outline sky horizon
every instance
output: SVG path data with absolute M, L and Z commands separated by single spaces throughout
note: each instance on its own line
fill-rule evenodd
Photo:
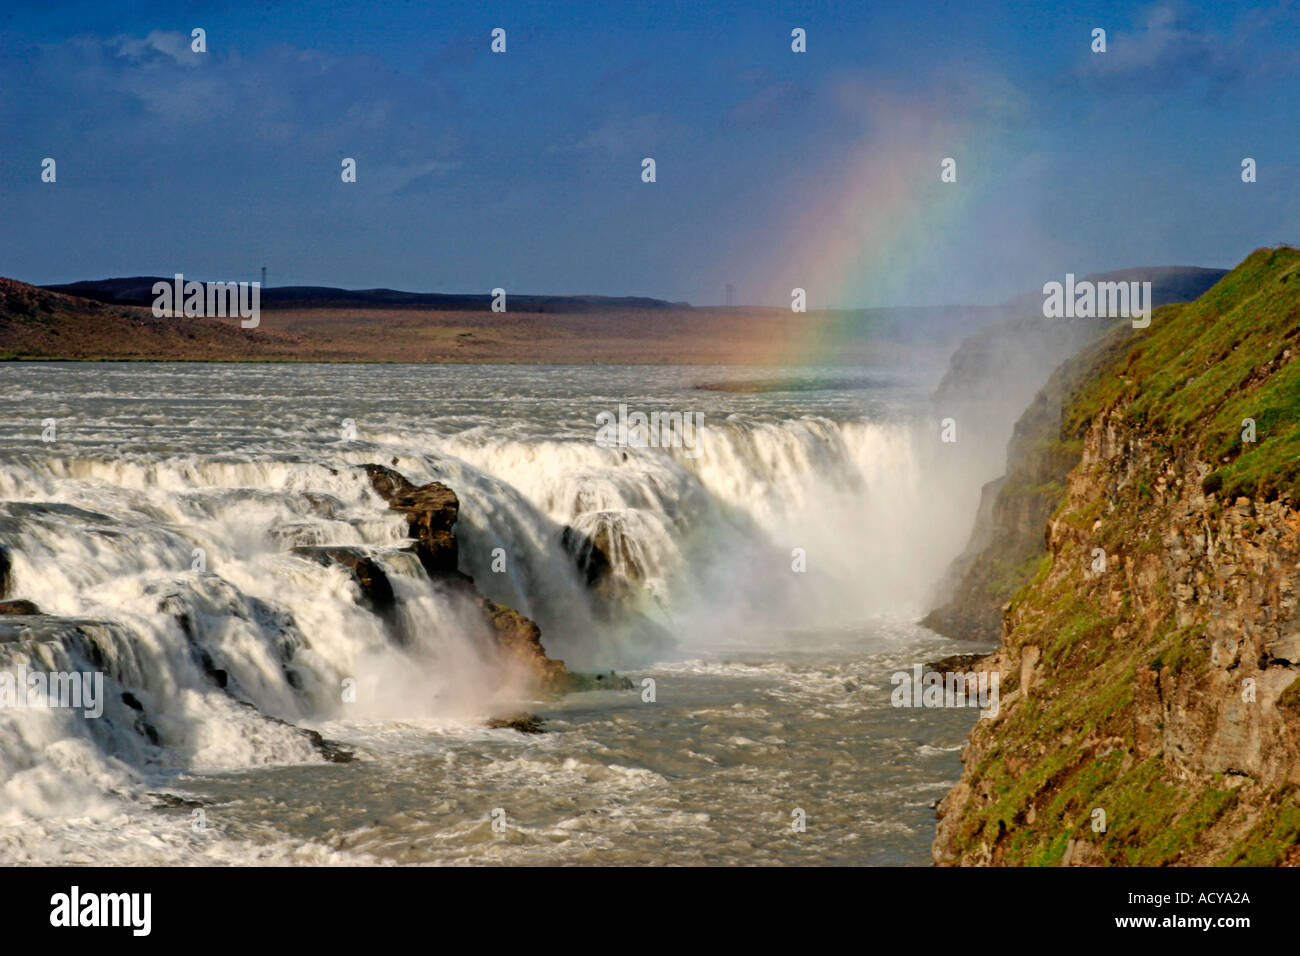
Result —
M 643 296 L 704 306 L 724 304 L 730 283 L 736 305 L 789 307 L 794 286 L 806 289 L 809 309 L 1001 304 L 1063 276 L 1162 265 L 1232 268 L 1256 248 L 1300 239 L 1300 133 L 1292 116 L 1300 73 L 1300 12 L 1295 3 L 1099 2 L 1075 13 L 1030 3 L 714 4 L 708 11 L 683 2 L 628 9 L 564 3 L 349 5 L 166 4 L 149 0 L 122 14 L 79 1 L 0 13 L 0 121 L 12 146 L 0 155 L 0 210 L 11 225 L 0 241 L 0 274 L 38 285 L 151 274 L 252 281 L 266 265 L 269 283 L 438 293 Z M 56 182 L 41 181 L 44 158 L 56 160 Z M 505 29 L 505 53 L 491 51 L 493 29 Z M 192 51 L 192 29 L 205 30 L 206 52 Z M 1242 182 L 1243 159 L 1255 160 L 1256 182 Z M 806 53 L 792 50 L 794 29 L 806 30 Z M 643 182 L 643 158 L 655 159 L 655 182 Z M 346 158 L 356 160 L 356 182 L 341 179 Z M 1106 52 L 1092 52 L 1096 28 L 1105 29 Z M 955 160 L 955 181 L 940 181 L 946 158 Z

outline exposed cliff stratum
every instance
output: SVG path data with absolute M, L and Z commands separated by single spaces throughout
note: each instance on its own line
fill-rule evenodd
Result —
M 1300 250 L 1259 249 L 1196 301 L 1158 309 L 1149 329 L 1115 328 L 1060 368 L 1022 417 L 1010 446 L 1007 477 L 991 486 L 953 599 L 934 619 L 942 629 L 973 637 L 1000 619 L 1001 647 L 979 666 L 999 672 L 1002 695 L 998 717 L 977 722 L 965 753 L 963 778 L 942 802 L 933 858 L 940 864 L 1120 865 L 1295 864 L 1300 857 L 1300 419 Z

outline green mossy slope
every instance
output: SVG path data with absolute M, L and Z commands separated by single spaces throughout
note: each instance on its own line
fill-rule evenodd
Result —
M 1002 673 L 1003 714 L 974 728 L 962 781 L 944 802 L 935 855 L 940 862 L 1048 865 L 1071 863 L 1126 865 L 1295 863 L 1300 855 L 1300 805 L 1294 780 L 1300 765 L 1300 666 L 1277 649 L 1294 639 L 1300 483 L 1300 250 L 1259 249 L 1196 302 L 1157 309 L 1149 329 L 1116 328 L 1058 371 L 1024 419 L 998 504 L 1001 515 L 1025 511 L 1017 496 L 1053 504 L 1045 548 L 1031 561 L 1022 550 L 999 553 L 997 538 L 980 561 L 1015 572 L 998 586 L 1014 593 L 1005 612 L 1003 644 L 990 664 Z M 1241 702 L 1244 678 L 1259 685 L 1259 699 Z M 1017 481 L 1014 476 L 1056 474 L 1062 483 Z M 1257 441 L 1243 441 L 1243 419 L 1254 419 Z M 1092 564 L 1099 549 L 1109 562 L 1101 573 Z

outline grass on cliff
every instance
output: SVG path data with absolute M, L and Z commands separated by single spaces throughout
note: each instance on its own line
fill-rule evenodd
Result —
M 1195 453 L 1215 467 L 1202 484 L 1223 503 L 1241 496 L 1300 500 L 1300 360 L 1300 249 L 1258 249 L 1198 300 L 1157 308 L 1146 330 L 1119 325 L 1054 372 L 1034 406 L 1022 418 L 1019 458 L 999 495 L 1003 513 L 1057 515 L 1083 532 L 1105 513 L 1100 500 L 1078 512 L 1062 513 L 1066 475 L 1080 463 L 1085 432 L 1098 414 L 1121 403 L 1159 452 L 1170 457 Z M 974 565 L 971 574 L 977 590 L 990 604 L 1001 605 L 1032 580 L 1042 553 L 1041 537 L 1022 540 L 1002 529 L 995 534 L 995 545 Z M 1159 551 L 1161 542 L 1132 520 L 1109 521 L 1097 543 L 1107 550 Z M 1244 418 L 1255 420 L 1256 442 L 1242 442 Z M 1139 479 L 1137 490 L 1145 501 L 1154 497 L 1150 481 Z
M 1300 501 L 1300 312 L 1300 249 L 1258 249 L 1198 300 L 1157 308 L 1147 330 L 1118 326 L 1057 371 L 1043 392 L 1063 405 L 1059 430 L 1039 427 L 1034 452 L 1062 477 L 1079 462 L 1084 434 L 1096 415 L 1120 403 L 1156 445 L 1170 456 L 1195 450 L 1214 467 L 1204 486 L 1228 502 L 1240 495 L 1272 499 L 1285 495 Z M 1007 495 L 1061 493 L 1048 484 L 1030 488 L 1008 484 Z M 1243 441 L 1245 419 L 1255 421 L 1255 442 Z
M 1012 865 L 1059 865 L 1072 841 L 1090 844 L 1106 860 L 1136 867 L 1175 864 L 1205 830 L 1236 806 L 1237 791 L 1226 784 L 1190 792 L 1164 780 L 1162 761 L 1157 755 L 1139 762 L 1131 756 L 1135 743 L 1132 713 L 1139 669 L 1155 671 L 1159 680 L 1177 679 L 1205 664 L 1208 656 L 1203 627 L 1163 628 L 1151 639 L 1116 641 L 1113 636 L 1117 618 L 1100 613 L 1097 593 L 1070 593 L 1035 618 L 1021 618 L 1029 632 L 1021 637 L 1042 647 L 1040 670 L 1052 673 L 1048 683 L 1040 676 L 1033 695 L 981 732 L 988 734 L 989 748 L 971 777 L 992 799 L 968 808 L 953 848 L 959 853 L 973 853 L 980 845 L 996 847 L 996 862 Z M 1286 835 L 1269 832 L 1242 843 L 1226 862 L 1244 862 L 1245 855 L 1276 855 Z M 1105 831 L 1093 827 L 1095 810 L 1104 811 Z M 1017 601 L 1034 602 L 1022 592 Z M 1017 689 L 1010 681 L 1003 693 Z
M 1244 496 L 1272 499 L 1285 495 L 1300 500 L 1300 256 L 1300 254 L 1294 248 L 1258 249 L 1197 301 L 1158 310 L 1148 330 L 1118 334 L 1100 360 L 1096 378 L 1078 395 L 1069 418 L 1081 430 L 1096 412 L 1123 400 L 1129 417 L 1148 426 L 1144 430 L 1170 454 L 1195 448 L 1215 469 L 1206 481 L 1206 491 L 1220 491 L 1222 501 Z M 1242 441 L 1246 418 L 1255 422 L 1256 441 Z M 1122 364 L 1116 359 L 1127 345 Z
M 1300 853 L 1300 795 L 1295 785 L 1291 784 L 1275 789 L 1268 801 L 1273 812 L 1260 814 L 1254 826 L 1232 845 L 1218 862 L 1225 865 L 1266 866 L 1296 863 Z
M 1300 832 L 1300 802 L 1294 787 L 1264 795 L 1273 808 L 1247 827 L 1240 781 L 1220 778 L 1204 789 L 1185 789 L 1166 776 L 1160 754 L 1136 760 L 1135 696 L 1145 683 L 1154 694 L 1167 682 L 1198 681 L 1210 661 L 1204 625 L 1175 626 L 1152 504 L 1157 472 L 1130 477 L 1112 499 L 1068 506 L 1062 484 L 1009 478 L 1002 494 L 1054 499 L 1057 517 L 1081 535 L 1057 553 L 1032 561 L 1016 554 L 1018 581 L 997 581 L 1012 590 L 1012 643 L 1037 646 L 1042 654 L 1030 698 L 1011 705 L 1001 718 L 976 727 L 984 755 L 968 779 L 983 797 L 967 805 L 951 849 L 962 855 L 992 848 L 994 861 L 1016 865 L 1057 865 L 1073 843 L 1089 858 L 1131 865 L 1177 864 L 1190 850 L 1223 864 L 1264 865 L 1295 860 Z M 1203 486 L 1228 502 L 1239 495 L 1300 500 L 1300 312 L 1300 250 L 1268 249 L 1255 252 L 1198 301 L 1157 309 L 1149 329 L 1116 328 L 1056 372 L 1043 393 L 1059 403 L 1060 419 L 1026 413 L 1031 432 L 1023 437 L 1039 460 L 1025 467 L 1030 476 L 1047 466 L 1065 476 L 1080 460 L 1083 436 L 1098 415 L 1119 405 L 1158 461 L 1192 454 L 1214 466 Z M 1116 603 L 1109 575 L 1139 573 L 1148 571 L 1157 605 L 1134 613 L 1128 587 Z M 1099 542 L 1120 559 L 1106 576 L 1086 573 L 1087 549 Z M 1210 830 L 1232 835 L 1226 849 L 1199 844 Z M 1258 441 L 1242 442 L 1243 418 L 1254 419 Z M 1300 709 L 1299 680 L 1283 697 Z M 1093 830 L 1093 811 L 1106 813 L 1105 832 Z M 1022 690 L 1014 673 L 1003 687 L 1004 696 Z M 1086 539 L 1097 519 L 1103 526 L 1093 542 Z

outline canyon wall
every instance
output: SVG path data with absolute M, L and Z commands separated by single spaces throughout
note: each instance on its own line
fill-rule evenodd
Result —
M 934 860 L 945 865 L 1111 865 L 1284 864 L 1300 862 L 1300 607 L 1300 364 L 1300 252 L 1285 248 L 1259 250 L 1195 302 L 1158 309 L 1148 330 L 1116 327 L 1057 370 L 1016 426 L 1006 477 L 990 486 L 970 548 L 958 563 L 955 596 L 929 619 L 938 630 L 975 637 L 1000 624 L 1000 647 L 979 666 L 999 673 L 1001 704 L 997 718 L 979 721 L 963 754 L 964 775 L 940 805 Z

